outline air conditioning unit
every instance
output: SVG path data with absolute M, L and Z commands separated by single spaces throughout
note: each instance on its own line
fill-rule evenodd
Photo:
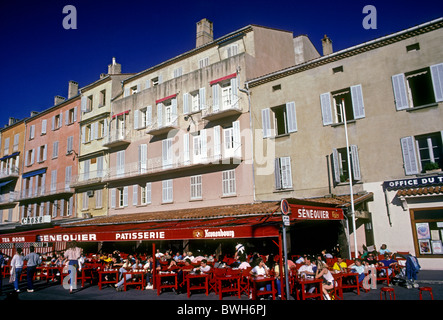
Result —
M 92 217 L 91 213 L 83 213 L 83 217 L 84 219 L 88 219 L 92 218 Z
M 94 195 L 94 191 L 93 190 L 89 190 L 88 192 L 87 190 L 87 196 L 89 197 L 93 197 Z

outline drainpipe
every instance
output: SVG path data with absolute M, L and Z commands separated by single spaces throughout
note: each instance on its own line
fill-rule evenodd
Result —
M 252 120 L 251 109 L 251 101 L 249 88 L 248 83 L 245 83 L 245 89 L 238 88 L 241 92 L 245 93 L 248 97 L 248 104 L 249 122 L 250 126 L 251 144 L 251 149 L 252 165 L 252 169 L 253 189 L 253 197 L 254 203 L 256 200 L 256 195 L 255 178 L 254 157 L 254 141 Z

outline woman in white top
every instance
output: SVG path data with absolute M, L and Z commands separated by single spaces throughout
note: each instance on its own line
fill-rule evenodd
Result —
M 332 274 L 329 270 L 327 265 L 321 261 L 317 260 L 316 262 L 317 268 L 315 277 L 316 279 L 321 278 L 323 278 L 323 284 L 322 286 L 323 294 L 326 300 L 330 300 L 330 297 L 327 291 L 333 289 L 336 284 Z
M 22 271 L 24 262 L 24 257 L 22 253 L 22 249 L 18 247 L 16 253 L 13 257 L 11 261 L 11 271 L 10 282 L 14 282 L 14 288 L 16 292 L 20 292 L 19 287 L 20 275 Z

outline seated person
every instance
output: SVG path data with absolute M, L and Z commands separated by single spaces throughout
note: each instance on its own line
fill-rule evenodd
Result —
M 310 256 L 306 256 L 304 259 L 304 263 L 298 270 L 298 274 L 303 278 L 313 278 L 315 275 L 314 268 L 314 264 L 312 264 L 312 259 Z
M 349 266 L 349 270 L 350 268 L 352 273 L 358 273 L 358 282 L 361 283 L 365 277 L 366 276 L 365 271 L 365 267 L 360 259 L 355 259 L 355 262 Z
M 202 259 L 200 263 L 200 267 L 194 268 L 193 272 L 204 273 L 208 273 L 211 269 L 211 267 L 207 264 L 207 260 L 206 259 Z
M 348 267 L 346 262 L 344 261 L 342 257 L 337 257 L 337 261 L 334 263 L 333 267 L 333 271 L 336 273 L 342 272 L 346 272 L 347 267 Z
M 396 260 L 391 258 L 391 256 L 387 253 L 384 254 L 384 259 L 380 261 L 379 262 L 379 266 L 389 267 L 387 268 L 389 277 L 391 275 L 393 271 L 392 269 L 397 265 L 397 261 Z M 384 274 L 381 274 L 381 276 L 384 276 Z M 383 269 L 382 271 L 384 271 Z

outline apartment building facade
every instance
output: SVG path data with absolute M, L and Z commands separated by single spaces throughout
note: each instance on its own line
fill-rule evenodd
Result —
M 419 257 L 421 266 L 428 269 L 441 269 L 443 254 L 441 247 L 443 235 L 443 192 L 443 177 L 440 171 L 430 173 L 426 171 L 430 165 L 442 168 L 443 100 L 443 28 L 443 19 L 439 19 L 337 52 L 331 52 L 316 59 L 248 81 L 252 99 L 252 114 L 253 124 L 256 144 L 254 148 L 262 149 L 263 158 L 255 158 L 253 167 L 257 200 L 277 200 L 283 198 L 307 199 L 327 203 L 342 195 L 350 195 L 350 176 L 355 200 L 356 230 L 352 230 L 352 219 L 348 216 L 351 250 L 355 251 L 353 237 L 357 236 L 358 250 L 362 251 L 361 245 L 376 245 L 378 249 L 384 242 L 391 251 L 407 251 Z M 348 136 L 349 153 L 348 157 L 344 119 Z
M 108 135 L 111 118 L 111 101 L 122 95 L 122 90 L 121 81 L 130 76 L 132 74 L 121 74 L 121 65 L 113 58 L 112 62 L 108 67 L 108 74 L 100 74 L 100 79 L 84 87 L 80 88 L 81 100 L 80 112 L 79 133 L 80 139 L 78 153 L 79 164 L 78 173 L 72 181 L 71 185 L 75 190 L 77 197 L 78 216 L 86 218 L 88 217 L 106 215 L 108 212 L 108 194 L 105 181 L 103 179 L 109 167 L 109 154 L 108 149 L 105 145 Z
M 248 26 L 217 39 L 213 39 L 211 22 L 204 18 L 197 23 L 196 48 L 139 73 L 123 81 L 123 97 L 112 102 L 112 113 L 108 145 L 110 152 L 110 169 L 105 179 L 108 183 L 109 191 L 110 214 L 149 212 L 231 204 L 250 203 L 254 202 L 252 167 L 252 146 L 248 95 L 242 89 L 247 79 L 292 65 L 296 58 L 292 33 L 256 26 Z M 304 59 L 309 59 L 310 55 L 301 50 L 305 55 Z
M 70 80 L 67 100 L 59 95 L 54 98 L 54 106 L 32 116 L 24 120 L 26 129 L 23 170 L 21 177 L 22 185 L 19 196 L 20 218 L 24 223 L 32 224 L 37 223 L 48 223 L 53 221 L 77 217 L 76 210 L 74 189 L 70 187 L 72 177 L 78 174 L 78 158 L 75 150 L 78 150 L 79 138 L 80 98 L 78 91 L 78 84 Z
M 23 170 L 23 155 L 25 136 L 25 125 L 23 120 L 17 120 L 10 117 L 8 125 L 0 130 L 0 215 L 0 224 L 11 224 L 19 221 L 19 212 L 17 203 L 18 201 L 21 188 L 21 181 L 20 176 Z

